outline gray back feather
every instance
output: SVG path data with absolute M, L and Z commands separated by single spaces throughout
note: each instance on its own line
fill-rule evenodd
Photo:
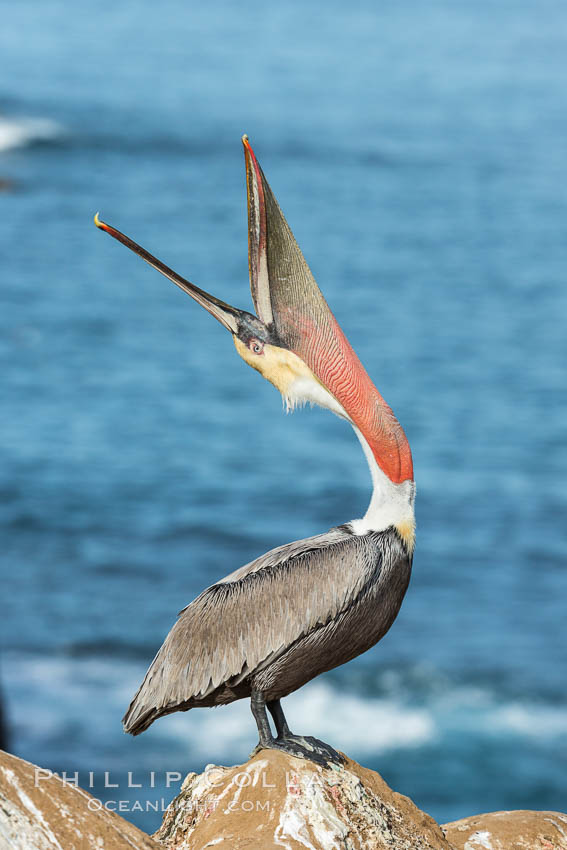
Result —
M 326 533 L 274 549 L 208 588 L 180 613 L 179 617 L 156 656 L 124 719 L 125 730 L 138 734 L 158 716 L 196 704 L 224 683 L 237 683 L 275 658 L 295 641 L 336 617 L 356 599 L 376 569 L 376 546 L 368 536 L 357 537 L 344 528 L 335 528 Z

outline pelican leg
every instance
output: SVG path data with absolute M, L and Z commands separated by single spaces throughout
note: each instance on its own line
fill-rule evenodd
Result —
M 267 707 L 271 714 L 275 724 L 278 739 L 284 739 L 292 735 L 289 728 L 279 699 L 267 703 Z
M 251 758 L 264 748 L 277 749 L 296 757 L 310 760 L 324 767 L 329 767 L 331 763 L 336 764 L 344 764 L 344 758 L 330 746 L 312 737 L 305 737 L 291 734 L 278 699 L 266 704 L 264 693 L 252 689 L 251 696 L 251 709 L 257 724 L 259 736 L 259 743 L 251 754 Z M 272 735 L 266 711 L 266 705 L 272 714 L 278 734 L 276 740 Z
M 259 743 L 253 752 L 254 754 L 258 749 L 269 748 L 273 743 L 273 739 L 266 711 L 266 704 L 264 696 L 260 691 L 251 690 L 251 710 L 256 721 L 259 735 Z

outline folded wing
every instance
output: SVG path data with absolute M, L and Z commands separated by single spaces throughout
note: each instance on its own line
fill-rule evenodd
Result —
M 159 716 L 199 705 L 233 701 L 238 694 L 222 696 L 223 686 L 234 688 L 301 637 L 326 624 L 354 601 L 371 578 L 376 565 L 364 556 L 365 538 L 353 535 L 346 529 L 338 528 L 326 533 L 275 549 L 208 588 L 183 610 L 151 665 L 123 720 L 125 731 L 137 734 L 145 729 Z

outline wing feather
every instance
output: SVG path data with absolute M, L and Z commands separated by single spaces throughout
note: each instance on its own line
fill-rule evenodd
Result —
M 236 685 L 249 674 L 261 668 L 294 642 L 335 617 L 351 603 L 363 589 L 373 565 L 364 550 L 368 545 L 367 539 L 353 535 L 345 528 L 336 528 L 326 533 L 274 549 L 208 588 L 182 611 L 149 669 L 124 718 L 124 729 L 136 735 L 152 723 L 158 716 L 197 704 L 222 685 Z

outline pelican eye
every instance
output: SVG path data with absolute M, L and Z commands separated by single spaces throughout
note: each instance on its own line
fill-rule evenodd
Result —
M 256 338 L 252 337 L 253 338 L 249 339 L 247 344 L 249 349 L 254 353 L 258 355 L 262 354 L 264 350 L 264 345 L 261 341 Z

